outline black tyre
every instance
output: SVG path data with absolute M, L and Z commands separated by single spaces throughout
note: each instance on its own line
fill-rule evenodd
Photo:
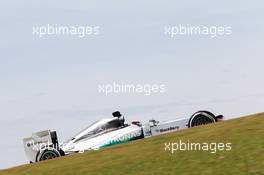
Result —
M 54 149 L 55 150 L 45 150 L 41 155 L 39 159 L 39 161 L 42 161 L 57 158 L 55 157 L 60 157 L 61 156 L 59 152 L 58 151 Z
M 199 111 L 195 113 L 194 113 L 189 120 L 188 125 L 189 129 L 191 127 L 199 126 L 200 125 L 204 125 L 217 122 L 217 120 L 215 116 L 215 115 L 208 111 Z

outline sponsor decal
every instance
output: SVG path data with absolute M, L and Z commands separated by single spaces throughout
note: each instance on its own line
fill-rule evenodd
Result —
M 139 138 L 142 138 L 143 136 L 143 131 L 141 130 L 139 131 L 138 131 L 126 134 L 120 137 L 113 139 L 112 139 L 107 143 L 104 144 L 100 147 L 105 147 L 117 144 L 123 143 L 128 141 L 135 140 Z
M 154 131 L 158 132 L 163 133 L 161 132 L 166 132 L 175 130 L 179 130 L 180 127 L 178 126 L 172 126 L 168 128 L 157 129 Z

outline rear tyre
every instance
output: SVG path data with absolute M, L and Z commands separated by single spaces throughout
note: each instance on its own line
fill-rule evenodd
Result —
M 39 161 L 42 161 L 57 158 L 55 157 L 60 157 L 61 156 L 59 152 L 58 151 L 54 149 L 51 150 L 47 149 L 49 150 L 45 150 L 41 155 L 39 159 Z
M 215 116 L 215 115 L 208 111 L 199 111 L 195 113 L 190 117 L 188 124 L 188 126 L 189 128 L 201 125 L 204 125 L 217 122 L 217 120 Z

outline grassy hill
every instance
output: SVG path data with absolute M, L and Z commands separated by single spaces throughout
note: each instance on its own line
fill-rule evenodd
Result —
M 173 175 L 177 174 L 198 175 L 259 175 L 264 174 L 264 113 L 254 115 L 226 121 L 211 125 L 203 126 L 155 137 L 135 141 L 107 148 L 97 151 L 73 155 L 29 165 L 25 165 L 1 171 L 0 175 L 95 175 L 143 175 L 160 174 Z M 230 142 L 232 147 L 231 151 L 218 151 L 214 154 L 209 151 L 175 151 L 173 154 L 165 149 L 164 143 L 173 142 L 179 142 L 179 140 L 186 142 L 211 143 L 217 143 L 221 142 L 226 143 Z

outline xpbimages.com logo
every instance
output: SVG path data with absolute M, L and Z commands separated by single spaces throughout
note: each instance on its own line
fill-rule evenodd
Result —
M 228 143 L 218 142 L 220 143 L 213 142 L 209 143 L 205 142 L 201 143 L 197 142 L 190 142 L 189 140 L 186 142 L 185 142 L 181 140 L 178 142 L 174 142 L 164 143 L 164 150 L 169 152 L 172 154 L 173 154 L 178 151 L 205 151 L 209 152 L 213 154 L 218 152 L 221 151 L 231 151 L 232 147 L 232 143 Z
M 48 24 L 47 25 L 37 26 L 33 26 L 32 30 L 32 34 L 40 38 L 47 36 L 74 36 L 79 38 L 83 38 L 89 36 L 95 35 L 99 35 L 100 33 L 100 27 L 98 26 L 82 26 L 65 25 L 61 25 L 53 24 L 55 25 Z
M 188 25 L 190 24 L 185 25 L 179 24 L 180 25 L 170 26 L 165 26 L 164 29 L 164 34 L 169 37 L 172 38 L 176 37 L 177 36 L 208 36 L 212 38 L 215 38 L 223 36 L 227 36 L 232 34 L 232 27 L 230 26 L 207 26 L 201 25 L 203 26 L 198 26 Z
M 166 91 L 166 86 L 163 84 L 136 84 L 118 83 L 114 82 L 110 84 L 104 84 L 98 85 L 98 92 L 101 93 L 105 94 L 106 96 L 112 94 L 126 93 L 137 94 L 142 94 L 148 96 L 154 94 L 161 93 L 165 93 Z

